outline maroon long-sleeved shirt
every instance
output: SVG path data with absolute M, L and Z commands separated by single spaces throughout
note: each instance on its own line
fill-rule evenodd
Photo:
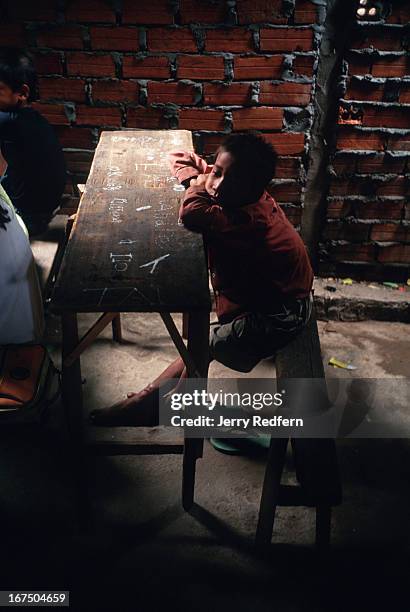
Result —
M 259 200 L 251 204 L 232 210 L 224 209 L 208 194 L 203 186 L 191 186 L 186 191 L 179 213 L 180 218 L 187 229 L 203 233 L 207 245 L 209 269 L 216 300 L 216 312 L 221 323 L 229 322 L 242 313 L 251 311 L 274 312 L 278 303 L 289 297 L 301 298 L 307 296 L 312 288 L 313 273 L 304 243 L 272 196 L 266 190 Z M 172 173 L 181 182 L 208 172 L 213 168 L 196 154 L 188 151 L 174 151 L 169 154 Z

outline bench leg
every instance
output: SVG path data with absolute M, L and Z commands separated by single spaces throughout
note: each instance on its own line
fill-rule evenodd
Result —
M 67 312 L 62 314 L 62 358 L 63 362 L 62 373 L 62 397 L 70 439 L 71 451 L 71 458 L 77 496 L 77 504 L 80 529 L 84 530 L 89 525 L 89 510 L 84 439 L 82 383 L 80 361 L 79 357 L 67 367 L 65 360 L 79 343 L 77 317 L 76 313 Z
M 209 312 L 195 312 L 189 314 L 187 323 L 188 339 L 188 350 L 193 361 L 200 376 L 206 379 L 208 374 L 209 362 Z M 188 510 L 192 507 L 194 500 L 195 477 L 196 467 L 196 460 L 202 456 L 203 448 L 203 439 L 196 438 L 194 439 L 185 438 L 184 445 L 183 467 L 182 490 L 182 502 L 184 510 Z
M 122 332 L 121 319 L 121 315 L 119 312 L 112 321 L 112 326 L 113 340 L 116 342 L 121 343 L 122 341 Z
M 260 548 L 270 545 L 272 536 L 276 509 L 279 499 L 281 478 L 285 462 L 288 438 L 272 438 L 269 451 L 265 473 L 261 499 L 258 522 L 256 533 L 256 546 Z

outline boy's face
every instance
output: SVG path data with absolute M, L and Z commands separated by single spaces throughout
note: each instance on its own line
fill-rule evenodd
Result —
M 245 172 L 238 167 L 233 156 L 229 152 L 221 150 L 218 154 L 214 164 L 212 170 L 208 175 L 205 185 L 205 190 L 223 206 L 230 207 L 235 207 L 239 205 L 254 202 L 256 198 L 252 199 L 254 190 L 250 178 L 249 173 Z
M 1 81 L 0 82 L 0 110 L 6 112 L 14 109 L 14 108 L 22 106 L 26 104 L 29 92 L 29 89 L 27 85 L 23 85 L 21 91 L 13 91 L 10 86 Z

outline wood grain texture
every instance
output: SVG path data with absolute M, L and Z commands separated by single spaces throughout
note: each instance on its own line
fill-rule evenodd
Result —
M 178 224 L 178 211 L 184 193 L 176 179 L 171 176 L 167 158 L 167 152 L 177 149 L 193 150 L 191 132 L 184 130 L 125 130 L 103 132 L 95 154 L 91 170 L 68 243 L 52 297 L 52 308 L 57 312 L 67 310 L 79 312 L 162 312 L 205 311 L 211 310 L 206 259 L 202 236 L 188 231 Z

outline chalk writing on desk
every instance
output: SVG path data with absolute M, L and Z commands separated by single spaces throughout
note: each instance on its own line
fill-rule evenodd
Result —
M 135 287 L 115 287 L 109 288 L 103 287 L 105 288 L 85 288 L 82 290 L 84 293 L 89 292 L 100 292 L 100 296 L 97 303 L 98 306 L 101 306 L 104 299 L 111 292 L 125 292 L 125 296 L 118 301 L 118 305 L 122 305 L 132 296 L 137 296 L 142 298 L 145 302 L 151 306 L 155 303 L 148 299 L 146 295 L 140 290 Z M 159 296 L 158 290 L 157 294 L 158 298 Z
M 123 220 L 124 211 L 124 207 L 129 201 L 125 198 L 113 198 L 109 203 L 108 209 L 111 216 L 111 221 L 114 223 L 121 223 Z
M 137 240 L 125 239 L 118 241 L 118 244 L 125 244 L 130 245 L 138 242 Z
M 169 252 L 168 254 L 167 254 L 156 259 L 139 266 L 141 268 L 152 266 L 151 271 L 150 269 L 150 274 L 153 274 L 159 262 L 170 256 Z
M 119 272 L 125 272 L 128 268 L 129 264 L 132 260 L 134 256 L 130 253 L 126 254 L 118 254 L 110 253 L 110 258 L 114 271 Z

